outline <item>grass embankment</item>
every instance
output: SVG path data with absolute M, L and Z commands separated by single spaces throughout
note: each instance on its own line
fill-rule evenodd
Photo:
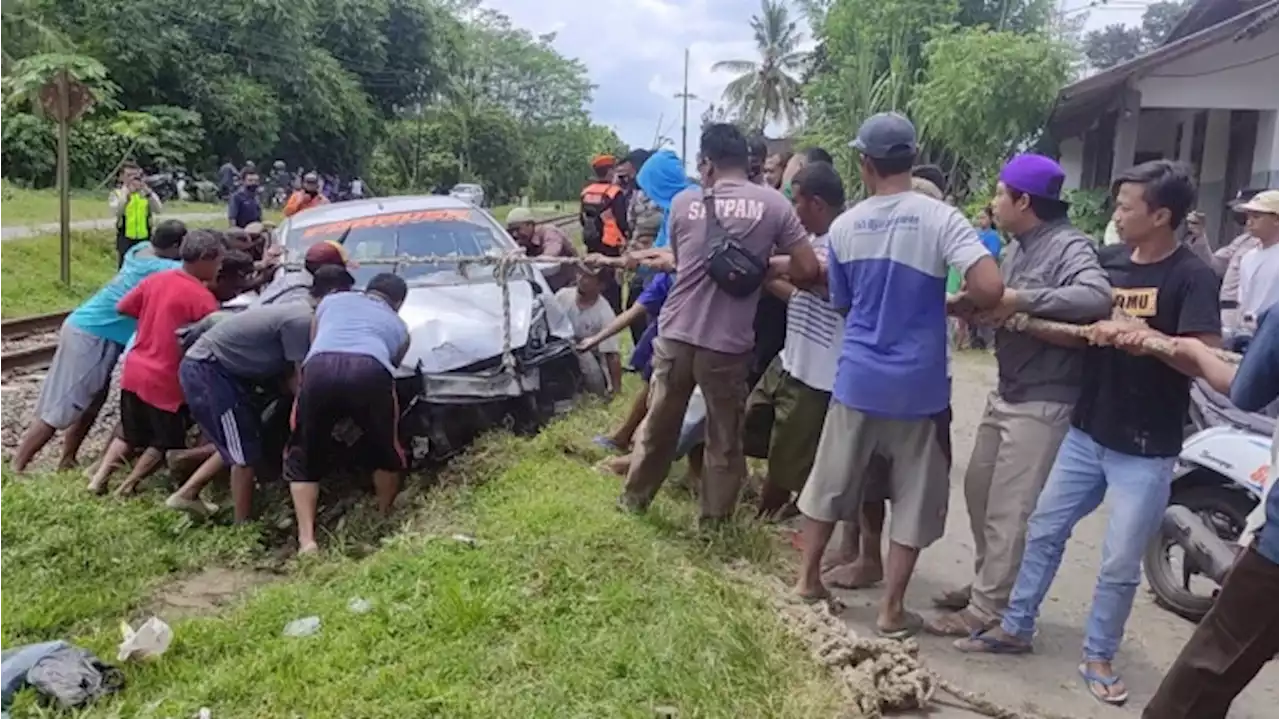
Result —
M 326 553 L 297 567 L 289 579 L 266 586 L 221 613 L 175 621 L 175 644 L 162 659 L 127 668 L 129 685 L 120 696 L 90 709 L 84 717 L 188 716 L 207 706 L 215 717 L 653 717 L 658 708 L 671 707 L 682 717 L 832 716 L 840 694 L 783 629 L 766 602 L 719 572 L 726 557 L 745 557 L 766 564 L 774 560 L 775 542 L 766 530 L 746 523 L 709 536 L 695 535 L 688 498 L 664 495 L 646 518 L 620 514 L 612 506 L 619 484 L 589 468 L 599 455 L 588 439 L 623 410 L 619 401 L 611 409 L 583 408 L 533 439 L 492 436 L 445 472 L 445 487 L 411 490 L 380 550 L 359 561 L 342 556 L 339 549 L 370 541 L 364 503 L 323 543 Z M 83 495 L 77 479 L 66 475 L 5 485 L 7 517 L 4 526 L 4 638 L 46 639 L 64 635 L 38 628 L 70 627 L 72 638 L 109 658 L 118 639 L 115 621 L 148 604 L 148 591 L 189 562 L 241 555 L 253 543 L 231 529 L 188 526 L 156 506 L 161 492 L 121 505 Z M 301 639 L 281 636 L 286 622 L 313 614 L 323 620 L 319 634 Z M 105 594 L 49 616 L 66 593 L 91 593 L 99 585 Z M 63 543 L 75 533 L 84 545 L 66 552 L 46 536 L 65 524 Z M 347 607 L 355 597 L 372 602 L 372 610 L 360 615 Z M 476 546 L 452 538 L 458 533 L 476 538 Z M 17 707 L 38 712 L 26 695 Z
M 0 185 L 0 222 L 5 226 L 30 226 L 57 223 L 60 218 L 59 194 L 53 189 L 32 190 L 15 186 L 4 180 Z M 75 189 L 71 193 L 71 218 L 73 222 L 108 218 L 112 217 L 112 211 L 107 204 L 108 188 L 97 191 Z M 224 212 L 225 205 L 172 200 L 164 204 L 163 215 Z
M 60 280 L 60 239 L 56 234 L 4 241 L 0 246 L 0 278 L 3 282 L 0 292 L 0 316 L 7 319 L 71 309 L 87 298 L 115 275 L 117 264 L 113 233 L 106 231 L 72 232 L 71 239 L 71 285 L 63 285 Z

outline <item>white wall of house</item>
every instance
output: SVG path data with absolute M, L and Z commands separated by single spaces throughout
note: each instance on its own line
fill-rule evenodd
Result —
M 1080 188 L 1083 172 L 1083 159 L 1084 143 L 1081 137 L 1063 139 L 1059 145 L 1059 163 L 1065 172 L 1064 189 L 1071 190 Z
M 1280 182 L 1280 146 L 1277 110 L 1280 105 L 1280 86 L 1277 82 L 1277 47 L 1280 43 L 1280 31 L 1275 24 L 1255 37 L 1236 41 L 1228 38 L 1193 53 L 1148 70 L 1133 81 L 1141 108 L 1133 152 L 1153 152 L 1167 158 L 1189 160 L 1196 110 L 1209 109 L 1199 179 L 1203 197 L 1215 198 L 1222 192 L 1226 177 L 1231 110 L 1259 110 L 1260 114 L 1252 166 L 1252 186 L 1276 187 Z M 1059 146 L 1059 160 L 1067 174 L 1065 188 L 1078 189 L 1086 173 L 1083 137 L 1062 139 Z M 1117 155 L 1118 166 L 1127 163 Z M 1183 129 L 1179 142 L 1178 127 Z M 1122 149 L 1117 135 L 1117 149 Z
M 1142 108 L 1210 108 L 1248 110 L 1276 110 L 1280 102 L 1280 88 L 1277 83 L 1277 46 L 1280 42 L 1280 31 L 1274 23 L 1270 28 L 1256 36 L 1238 41 L 1227 39 L 1152 69 L 1137 81 L 1137 89 L 1142 93 Z

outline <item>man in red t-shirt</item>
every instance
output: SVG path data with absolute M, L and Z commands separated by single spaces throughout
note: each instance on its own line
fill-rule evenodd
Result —
M 121 379 L 119 411 L 123 438 L 114 437 L 88 486 L 91 491 L 104 494 L 113 468 L 135 448 L 146 449 L 118 491 L 122 495 L 130 494 L 138 483 L 158 467 L 166 451 L 185 447 L 187 424 L 185 401 L 178 376 L 182 352 L 176 332 L 179 328 L 202 319 L 219 308 L 217 300 L 208 287 L 217 277 L 224 251 L 221 233 L 209 231 L 193 231 L 184 238 L 179 251 L 184 267 L 154 274 L 139 284 L 119 301 L 117 308 L 121 314 L 139 319 L 134 345 L 125 357 Z

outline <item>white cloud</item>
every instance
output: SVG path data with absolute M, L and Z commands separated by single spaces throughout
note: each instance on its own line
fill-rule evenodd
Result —
M 750 16 L 760 11 L 759 0 L 601 0 L 588 4 L 573 0 L 488 0 L 487 5 L 510 16 L 514 24 L 537 34 L 556 32 L 555 46 L 562 54 L 582 60 L 597 88 L 591 110 L 596 121 L 613 127 L 631 146 L 649 146 L 657 129 L 679 143 L 681 102 L 673 96 L 682 89 L 685 48 L 690 52 L 689 89 L 699 99 L 689 102 L 690 125 L 693 135 L 707 103 L 720 103 L 723 90 L 733 75 L 710 70 L 716 61 L 732 59 L 753 59 L 757 57 L 749 25 Z

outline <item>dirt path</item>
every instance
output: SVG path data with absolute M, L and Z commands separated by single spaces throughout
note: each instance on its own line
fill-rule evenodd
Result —
M 1155 605 L 1145 581 L 1141 584 L 1116 665 L 1129 686 L 1131 699 L 1123 709 L 1103 707 L 1089 695 L 1076 673 L 1083 636 L 1082 630 L 1093 592 L 1106 522 L 1105 508 L 1078 525 L 1057 578 L 1042 609 L 1035 654 L 1021 657 L 971 657 L 954 651 L 949 640 L 921 636 L 922 655 L 933 670 L 969 690 L 980 692 L 1006 707 L 1041 713 L 1048 717 L 1137 717 L 1156 689 L 1164 673 L 1194 629 L 1194 625 Z M 908 605 L 919 610 L 929 610 L 929 598 L 939 591 L 967 583 L 972 571 L 972 542 L 961 484 L 986 396 L 994 384 L 995 364 L 991 356 L 966 352 L 955 359 L 953 397 L 954 420 L 952 434 L 956 463 L 952 472 L 952 493 L 947 532 L 943 540 L 923 553 L 907 597 Z M 1273 661 L 1233 704 L 1230 719 L 1275 718 L 1277 702 L 1277 670 Z M 873 631 L 878 589 L 839 594 L 850 608 L 843 617 L 859 634 Z M 956 718 L 977 716 L 964 711 L 945 707 L 927 716 Z
M 60 227 L 59 223 L 47 223 L 39 225 L 3 227 L 0 231 L 0 240 L 6 241 L 48 234 L 54 234 L 58 232 Z M 188 223 L 210 222 L 225 218 L 225 213 L 217 212 L 205 212 L 203 213 L 162 214 L 158 216 L 157 221 L 167 219 L 175 219 Z M 101 218 L 97 219 L 71 222 L 71 229 L 75 231 L 86 231 L 110 229 L 116 227 L 116 220 L 112 218 Z

